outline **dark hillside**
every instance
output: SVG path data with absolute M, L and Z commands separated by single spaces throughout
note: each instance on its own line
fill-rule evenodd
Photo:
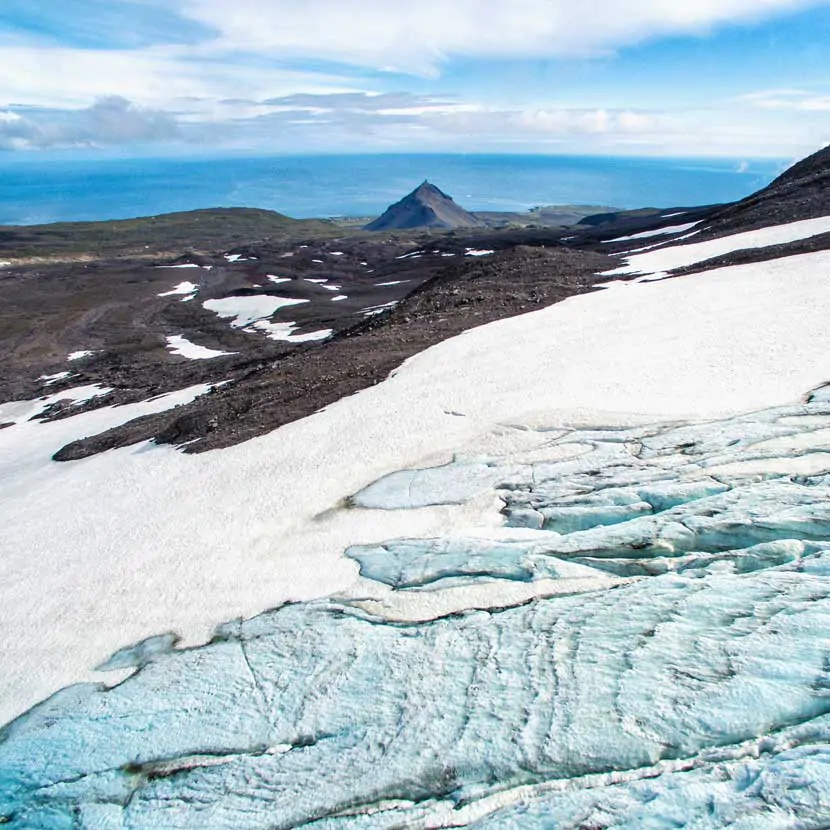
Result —
M 826 147 L 792 166 L 766 187 L 745 199 L 724 208 L 712 217 L 709 227 L 710 235 L 746 231 L 768 226 L 824 216 L 830 213 L 830 147 Z
M 330 223 L 319 220 L 296 220 L 272 211 L 247 208 L 218 208 L 115 221 L 63 223 L 27 226 L 0 226 L 0 259 L 72 256 L 106 256 L 129 257 L 158 255 L 186 249 L 210 251 L 226 249 L 255 240 L 289 241 L 306 236 L 336 235 L 336 229 Z

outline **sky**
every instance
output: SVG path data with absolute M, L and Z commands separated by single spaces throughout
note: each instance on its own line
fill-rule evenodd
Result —
M 419 0 L 413 3 L 375 0 L 1 0 L 0 27 L 0 154 L 36 157 L 57 151 L 81 155 L 197 155 L 221 153 L 492 152 L 654 156 L 799 157 L 830 143 L 830 0 Z

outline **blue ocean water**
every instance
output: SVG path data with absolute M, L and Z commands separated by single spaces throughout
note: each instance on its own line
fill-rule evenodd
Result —
M 787 165 L 783 161 L 766 159 L 748 162 L 735 159 L 658 159 L 524 155 L 397 154 L 385 155 L 195 158 L 152 158 L 87 160 L 10 156 L 0 160 L 0 224 L 32 224 L 48 222 L 126 218 L 199 208 L 239 206 L 273 209 L 294 217 L 376 215 L 427 178 L 470 210 L 523 210 L 541 204 L 589 204 L 630 208 L 646 206 L 665 207 L 715 203 L 736 200 L 765 185 Z

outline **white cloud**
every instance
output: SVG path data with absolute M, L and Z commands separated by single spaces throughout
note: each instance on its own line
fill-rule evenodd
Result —
M 449 57 L 542 57 L 584 55 L 611 50 L 657 36 L 705 32 L 720 24 L 761 19 L 780 13 L 826 4 L 828 0 L 671 0 L 586 0 L 580 4 L 567 0 L 420 0 L 416 4 L 381 0 L 280 0 L 236 0 L 231 12 L 225 0 L 184 0 L 181 11 L 221 32 L 218 46 L 277 55 L 282 59 L 293 58 L 330 60 L 368 67 L 432 75 L 438 74 L 442 61 Z
M 286 96 L 261 100 L 235 99 L 182 99 L 176 114 L 136 105 L 120 97 L 102 98 L 90 107 L 77 110 L 30 108 L 0 112 L 0 149 L 13 150 L 59 147 L 87 147 L 173 141 L 230 149 L 284 152 L 409 150 L 413 151 L 464 151 L 475 150 L 526 152 L 548 151 L 607 154 L 765 156 L 802 155 L 827 142 L 830 130 L 818 134 L 782 113 L 753 107 L 671 111 L 612 108 L 578 108 L 550 105 L 508 108 L 461 100 L 400 93 L 378 95 L 321 93 Z
M 819 112 L 830 111 L 830 93 L 819 94 L 797 89 L 774 89 L 755 92 L 742 96 L 739 100 L 754 107 L 773 110 L 791 110 L 805 112 Z
M 270 101 L 273 111 L 250 118 L 241 118 L 225 125 L 227 141 L 233 146 L 253 146 L 278 152 L 350 150 L 371 152 L 392 148 L 411 151 L 466 151 L 473 150 L 529 152 L 549 151 L 604 154 L 764 156 L 801 155 L 822 145 L 830 134 L 815 135 L 789 119 L 768 112 L 736 107 L 676 111 L 611 108 L 578 108 L 550 105 L 509 108 L 466 102 L 402 96 L 395 107 L 379 106 L 390 101 L 352 95 L 324 95 L 320 96 L 294 96 Z
M 134 106 L 129 100 L 116 96 L 110 96 L 99 100 L 90 107 L 79 110 L 32 110 L 24 116 L 14 111 L 0 112 L 0 149 L 13 150 L 40 149 L 56 147 L 82 147 L 170 141 L 180 138 L 179 125 L 169 113 Z
M 548 101 L 531 82 L 516 90 L 516 104 L 502 85 L 498 101 L 492 88 L 474 88 L 476 72 L 453 74 L 470 91 L 466 100 L 447 94 L 417 95 L 404 92 L 370 93 L 367 88 L 382 89 L 389 80 L 365 69 L 389 69 L 434 76 L 452 59 L 513 60 L 606 53 L 654 37 L 705 32 L 721 24 L 750 21 L 812 6 L 830 4 L 830 0 L 586 0 L 578 5 L 569 0 L 425 0 L 410 4 L 370 0 L 235 0 L 231 11 L 223 0 L 172 0 L 174 9 L 205 25 L 206 40 L 194 45 L 171 45 L 132 49 L 91 49 L 0 45 L 0 108 L 0 148 L 11 149 L 177 139 L 225 148 L 298 152 L 319 150 L 448 149 L 563 150 L 569 152 L 621 152 L 759 155 L 796 154 L 828 137 L 823 113 L 830 110 L 830 95 L 786 88 L 756 92 L 705 111 L 671 111 L 672 94 L 663 95 L 663 109 L 652 93 L 653 109 L 643 109 L 640 90 L 632 88 L 625 97 L 588 86 L 575 108 L 552 89 Z M 134 103 L 122 112 L 109 110 L 95 101 L 114 101 L 113 94 Z M 416 81 L 413 86 L 434 90 L 444 85 Z
M 0 48 L 0 105 L 20 104 L 53 107 L 85 107 L 96 99 L 116 94 L 146 105 L 171 108 L 183 99 L 213 100 L 235 98 L 260 99 L 299 92 L 338 92 L 355 90 L 354 82 L 340 76 L 291 70 L 257 61 L 247 61 L 238 56 L 220 56 L 207 46 L 200 48 L 160 47 L 137 50 L 96 50 L 18 46 Z

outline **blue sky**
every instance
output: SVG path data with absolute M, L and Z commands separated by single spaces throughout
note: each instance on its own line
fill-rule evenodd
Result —
M 797 157 L 830 142 L 830 0 L 452 0 L 421 0 L 413 4 L 368 0 L 3 0 L 0 15 L 0 151 L 34 154 L 53 151 L 124 155 L 153 153 L 434 151 L 590 153 L 652 156 L 695 155 Z

